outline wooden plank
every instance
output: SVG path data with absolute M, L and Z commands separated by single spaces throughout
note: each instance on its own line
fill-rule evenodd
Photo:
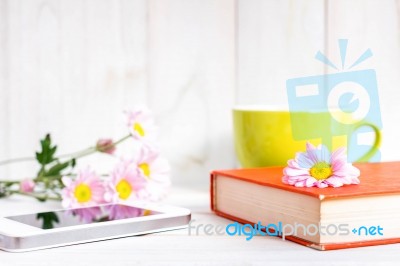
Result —
M 178 0 L 166 1 L 157 1 L 149 1 L 149 69 L 148 86 L 150 107 L 154 110 L 161 129 L 160 139 L 162 149 L 170 160 L 172 165 L 174 182 L 194 186 L 208 187 L 208 179 L 209 171 L 214 168 L 231 168 L 234 164 L 234 156 L 231 135 L 231 115 L 230 110 L 234 101 L 235 72 L 234 51 L 235 46 L 234 41 L 234 1 L 229 0 L 217 1 L 199 1 L 195 0 L 187 1 Z
M 238 38 L 237 42 L 238 50 L 238 91 L 236 95 L 236 103 L 243 105 L 252 104 L 271 105 L 287 105 L 286 86 L 286 80 L 291 78 L 323 74 L 323 65 L 314 59 L 315 52 L 324 48 L 324 2 L 317 0 L 286 1 L 238 0 Z
M 337 41 L 339 38 L 348 39 L 348 48 L 346 60 L 349 65 L 356 60 L 366 49 L 370 48 L 374 56 L 353 69 L 355 70 L 370 69 L 375 69 L 377 77 L 381 111 L 383 126 L 383 141 L 381 151 L 383 161 L 399 160 L 400 156 L 398 152 L 400 148 L 400 143 L 398 140 L 398 132 L 400 132 L 400 114 L 398 111 L 398 103 L 400 99 L 398 86 L 400 79 L 398 72 L 400 68 L 400 63 L 399 12 L 399 1 L 377 1 L 373 0 L 361 1 L 354 0 L 350 1 L 341 0 L 337 1 L 328 1 L 328 56 L 335 60 L 339 60 L 339 50 L 337 46 Z M 366 141 L 372 142 L 372 138 L 367 138 Z
M 4 2 L 2 12 L 8 14 L 2 18 L 2 34 L 6 43 L 1 49 L 9 58 L 3 62 L 2 76 L 7 76 L 9 96 L 2 88 L 2 98 L 7 100 L 8 139 L 0 138 L 10 145 L 9 150 L 4 156 L 13 157 L 32 155 L 34 150 L 38 148 L 38 139 L 49 131 L 59 145 L 61 153 L 72 152 L 94 144 L 98 137 L 117 137 L 127 134 L 122 114 L 123 109 L 132 107 L 136 104 L 146 102 L 147 98 L 146 82 L 147 78 L 146 72 L 147 36 L 146 23 L 147 5 L 145 0 L 125 1 L 48 1 L 35 0 L 27 2 L 15 1 Z M 23 167 L 19 166 L 9 168 L 12 177 L 19 178 L 34 174 L 36 169 L 34 164 L 27 164 Z M 101 155 L 83 161 L 83 165 L 93 162 L 102 169 L 104 159 Z
M 109 137 L 118 138 L 128 133 L 122 111 L 146 102 L 147 98 L 146 82 L 147 78 L 146 69 L 147 38 L 146 23 L 147 6 L 145 0 L 136 0 L 134 1 L 93 1 L 85 2 L 79 1 L 75 4 L 64 2 L 62 7 L 64 27 L 62 31 L 65 43 L 62 50 L 64 70 L 63 75 L 64 90 L 67 97 L 64 101 L 65 124 L 63 128 L 68 129 L 69 134 L 61 134 L 64 138 L 62 142 L 70 144 L 64 151 L 73 151 L 94 144 L 98 137 Z M 81 166 L 88 164 L 95 166 L 100 172 L 106 172 L 112 167 L 113 161 L 101 155 L 96 155 L 82 160 Z M 76 6 L 81 6 L 77 11 Z M 82 130 L 86 131 L 84 136 Z M 125 150 L 122 146 L 121 150 Z
M 38 78 L 39 68 L 38 62 L 39 55 L 38 51 L 39 47 L 38 35 L 36 30 L 38 26 L 37 11 L 38 2 L 32 1 L 25 3 L 18 1 L 7 1 L 6 13 L 8 13 L 7 20 L 4 22 L 8 30 L 5 37 L 7 41 L 8 49 L 7 73 L 8 79 L 8 89 L 9 93 L 7 97 L 8 107 L 7 113 L 8 119 L 8 137 L 9 149 L 7 157 L 12 158 L 33 154 L 33 151 L 37 146 L 36 142 L 39 136 L 40 108 L 40 87 Z M 8 175 L 4 178 L 15 177 L 23 177 L 34 170 L 33 165 L 28 163 L 23 165 L 9 167 Z
M 9 74 L 8 63 L 9 59 L 8 42 L 7 38 L 8 32 L 8 10 L 7 5 L 9 4 L 5 1 L 0 1 L 0 142 L 3 144 L 0 150 L 0 160 L 7 158 L 9 153 L 9 142 L 8 140 L 9 130 L 8 106 L 9 82 L 8 78 Z M 0 166 L 0 177 L 7 175 L 7 168 L 3 166 Z

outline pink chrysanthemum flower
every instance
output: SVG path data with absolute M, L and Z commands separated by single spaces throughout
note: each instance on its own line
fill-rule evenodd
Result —
M 324 188 L 329 186 L 334 187 L 339 187 L 350 184 L 359 184 L 360 182 L 358 178 L 360 174 L 360 171 L 350 163 L 347 162 L 347 157 L 345 153 L 345 148 L 339 148 L 331 154 L 325 145 L 319 145 L 317 148 L 308 142 L 306 148 L 306 152 L 297 153 L 296 158 L 288 161 L 288 166 L 283 171 L 284 175 L 282 179 L 283 183 L 293 185 L 297 187 L 311 187 L 315 186 L 320 188 Z
M 107 191 L 104 196 L 105 200 L 108 202 L 116 203 L 120 202 L 133 200 L 140 199 L 140 196 L 138 192 L 144 188 L 146 184 L 146 181 L 140 173 L 135 163 L 127 160 L 123 160 L 118 163 L 114 169 L 111 174 L 110 179 L 107 185 Z
M 134 139 L 142 141 L 145 143 L 151 143 L 155 138 L 157 129 L 154 122 L 153 117 L 149 110 L 146 108 L 142 108 L 124 112 L 127 114 L 127 124 L 132 135 Z
M 134 162 L 137 166 L 142 177 L 148 181 L 145 188 L 142 192 L 143 197 L 151 201 L 157 201 L 163 198 L 167 194 L 170 184 L 170 177 L 169 179 L 170 167 L 168 161 L 164 158 L 160 156 L 158 152 L 144 146 L 140 151 L 137 157 Z
M 104 197 L 105 189 L 103 184 L 101 180 L 97 174 L 89 168 L 79 171 L 77 176 L 74 180 L 69 177 L 63 177 L 62 181 L 65 187 L 62 191 L 62 206 L 65 208 L 72 208 L 89 207 L 104 203 Z M 79 215 L 82 220 L 89 221 L 93 220 L 95 215 L 99 214 L 99 211 L 90 211 L 86 212 L 79 209 Z

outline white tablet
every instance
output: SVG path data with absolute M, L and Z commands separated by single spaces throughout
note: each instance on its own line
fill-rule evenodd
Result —
M 111 204 L 86 208 L 58 210 L 56 211 L 9 216 L 0 218 L 0 249 L 14 252 L 35 250 L 40 249 L 109 239 L 150 233 L 183 228 L 186 228 L 191 218 L 191 212 L 187 209 L 170 206 L 138 202 L 133 205 Z

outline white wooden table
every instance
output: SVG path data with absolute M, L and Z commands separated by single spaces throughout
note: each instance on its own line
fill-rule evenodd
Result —
M 274 237 L 258 236 L 247 242 L 243 237 L 219 236 L 208 236 L 204 234 L 189 236 L 187 229 L 97 242 L 23 253 L 11 253 L 0 251 L 0 266 L 17 265 L 61 265 L 76 266 L 87 265 L 209 265 L 325 265 L 398 265 L 400 260 L 400 244 L 322 252 L 308 248 Z M 165 202 L 189 208 L 193 211 L 192 218 L 196 220 L 193 224 L 208 223 L 226 225 L 231 221 L 216 216 L 210 211 L 208 193 L 181 189 L 175 189 Z M 53 202 L 41 203 L 21 197 L 14 197 L 0 201 L 0 215 L 7 215 L 27 212 L 48 210 L 59 208 L 59 203 Z

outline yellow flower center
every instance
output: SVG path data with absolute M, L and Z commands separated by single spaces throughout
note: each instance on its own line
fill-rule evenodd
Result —
M 78 202 L 81 203 L 88 202 L 91 198 L 92 193 L 90 187 L 87 185 L 82 183 L 75 187 L 74 195 Z
M 143 128 L 139 123 L 135 123 L 133 126 L 134 131 L 136 131 L 142 138 L 145 134 L 145 132 Z
M 141 163 L 143 164 L 139 164 L 139 168 L 143 171 L 144 174 L 149 180 L 150 176 L 150 168 L 148 164 L 146 163 Z
M 310 170 L 310 175 L 316 179 L 319 180 L 324 180 L 331 176 L 332 174 L 332 172 L 331 165 L 325 162 L 317 162 Z
M 126 179 L 123 179 L 117 184 L 116 189 L 119 194 L 119 197 L 124 200 L 125 200 L 131 195 L 132 191 L 133 190 L 131 185 L 130 184 Z

